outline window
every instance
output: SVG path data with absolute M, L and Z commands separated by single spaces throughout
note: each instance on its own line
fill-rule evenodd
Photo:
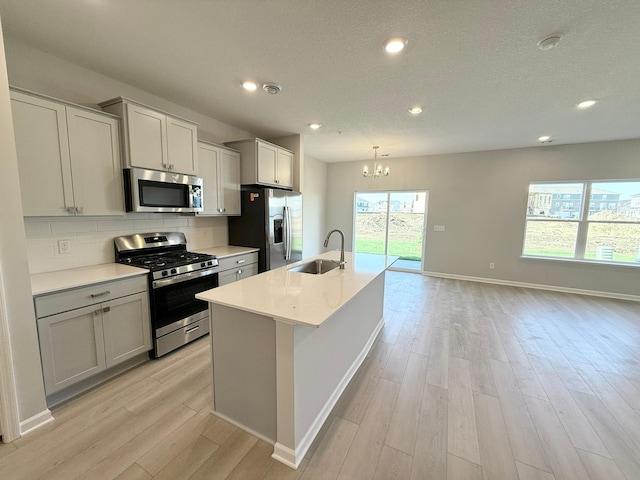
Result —
M 640 196 L 640 180 L 626 181 L 551 183 L 533 183 L 529 185 L 523 255 L 528 256 L 602 261 L 616 263 L 640 263 L 640 205 L 637 201 Z M 557 201 L 572 198 L 574 202 Z

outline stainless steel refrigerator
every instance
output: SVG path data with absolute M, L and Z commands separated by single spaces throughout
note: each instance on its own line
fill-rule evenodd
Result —
M 260 249 L 258 262 L 259 272 L 280 267 L 302 260 L 302 193 L 283 190 L 252 186 L 242 186 L 241 195 L 241 217 L 228 217 L 229 244 L 234 245 L 252 247 Z

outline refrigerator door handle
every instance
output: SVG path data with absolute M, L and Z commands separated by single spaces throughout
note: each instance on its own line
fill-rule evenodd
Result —
M 284 235 L 283 234 L 284 240 L 284 259 L 289 261 L 290 257 L 290 233 L 289 235 L 290 229 L 290 221 L 288 207 L 283 207 Z
M 287 207 L 287 222 L 288 226 L 287 228 L 288 238 L 287 245 L 288 249 L 287 256 L 287 260 L 291 260 L 292 250 L 292 223 L 291 212 L 289 207 Z

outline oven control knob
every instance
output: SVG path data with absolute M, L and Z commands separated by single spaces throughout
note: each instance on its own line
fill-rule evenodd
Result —
M 166 276 L 168 275 L 168 271 L 164 270 L 166 271 L 162 271 L 162 276 Z
M 210 266 L 214 265 L 213 264 L 213 263 L 211 260 L 206 263 Z
M 206 262 L 203 262 L 199 265 L 202 267 L 206 267 Z
M 175 269 L 171 269 L 171 274 L 177 274 L 177 270 L 174 268 Z

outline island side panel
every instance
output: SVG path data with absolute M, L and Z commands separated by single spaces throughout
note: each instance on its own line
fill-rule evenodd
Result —
M 277 433 L 276 420 L 276 335 L 275 323 L 272 318 L 210 303 L 209 308 L 211 323 L 211 336 L 213 368 L 214 412 L 230 420 L 243 428 L 256 434 L 271 443 L 275 443 Z
M 333 407 L 366 356 L 384 323 L 383 314 L 385 273 L 381 272 L 376 278 L 329 319 L 316 328 L 299 325 L 295 325 L 294 355 L 295 373 L 295 430 L 296 459 L 302 458 Z

